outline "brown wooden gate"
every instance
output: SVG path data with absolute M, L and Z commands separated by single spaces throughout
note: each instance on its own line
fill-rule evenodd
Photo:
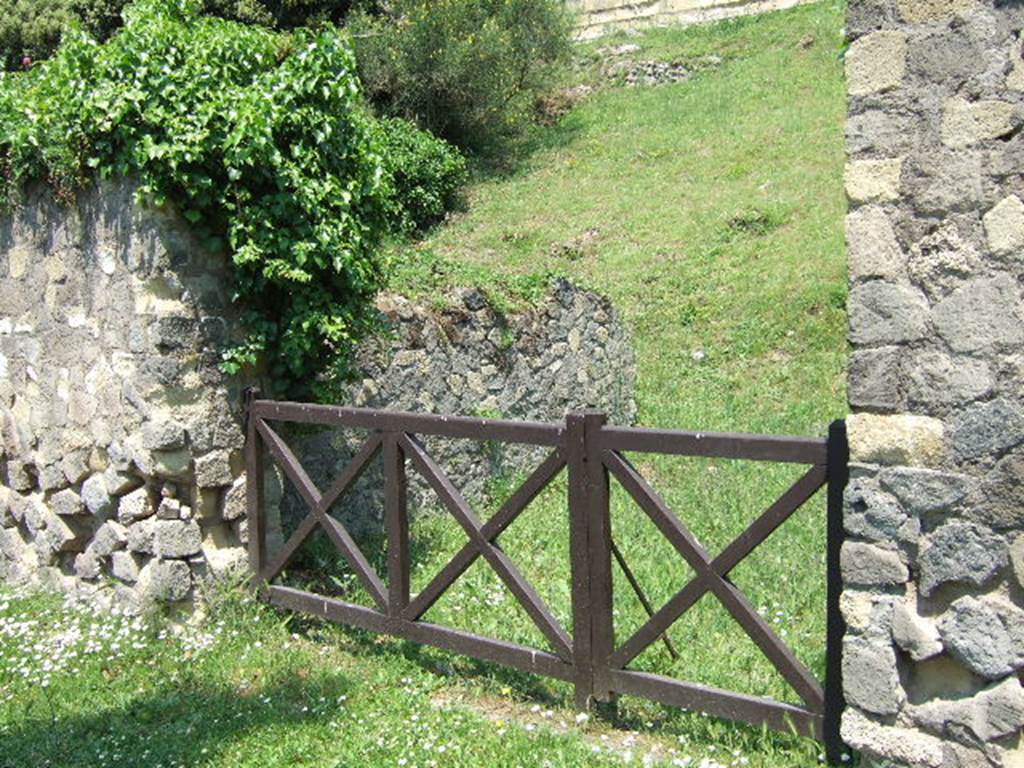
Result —
M 842 538 L 842 495 L 847 479 L 848 452 L 844 422 L 834 422 L 827 439 L 688 432 L 607 426 L 603 413 L 574 413 L 558 424 L 464 418 L 269 401 L 252 396 L 248 404 L 247 474 L 251 564 L 264 599 L 275 605 L 574 683 L 578 708 L 625 693 L 719 717 L 823 739 L 830 762 L 841 759 L 839 720 L 843 705 L 840 676 L 843 624 L 839 609 L 839 550 Z M 729 577 L 731 571 L 827 483 L 828 487 L 827 670 L 825 685 L 799 660 Z M 628 452 L 807 464 L 807 471 L 723 551 L 714 556 L 703 547 L 623 453 Z M 715 596 L 803 700 L 800 706 L 628 669 L 628 665 L 708 592 Z M 497 542 L 499 536 L 562 470 L 567 470 L 572 586 L 572 629 L 564 628 Z M 522 444 L 547 448 L 550 453 L 491 518 L 482 522 L 425 448 L 420 435 Z M 549 650 L 530 648 L 421 621 L 422 617 L 463 572 L 481 557 L 492 567 L 549 642 Z M 697 575 L 660 608 L 650 606 L 612 538 L 609 501 L 609 478 L 613 475 Z M 418 595 L 410 596 L 409 524 L 406 501 L 407 463 L 424 478 L 470 540 Z M 272 583 L 318 526 L 324 530 L 373 599 L 375 609 Z M 344 526 L 327 512 L 381 451 L 384 463 L 387 582 L 376 572 Z M 369 438 L 327 490 L 318 489 L 272 425 L 275 421 L 369 430 Z M 264 446 L 301 495 L 310 511 L 280 551 L 268 556 L 262 499 Z M 617 562 L 649 611 L 650 619 L 625 641 L 616 638 L 613 619 L 612 562 Z

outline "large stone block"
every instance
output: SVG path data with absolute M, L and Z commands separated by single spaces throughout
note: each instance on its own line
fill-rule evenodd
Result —
M 1001 257 L 1011 257 L 1017 260 L 1024 259 L 1024 203 L 1015 195 L 1010 195 L 985 214 L 983 221 L 990 250 L 995 255 Z
M 854 203 L 863 203 L 893 201 L 899 198 L 903 162 L 902 158 L 851 161 L 847 166 L 845 176 L 845 184 L 847 196 Z
M 918 614 L 916 608 L 904 601 L 896 604 L 893 609 L 892 628 L 892 640 L 916 662 L 924 661 L 935 657 L 943 651 L 942 641 L 937 627 L 934 623 Z
M 113 520 L 108 520 L 98 529 L 93 537 L 89 547 L 95 554 L 101 557 L 108 557 L 116 551 L 123 549 L 127 545 L 128 537 L 128 531 L 126 527 Z
M 948 514 L 959 510 L 967 496 L 976 485 L 976 481 L 971 477 L 966 475 L 906 467 L 894 467 L 884 469 L 878 474 L 882 488 L 896 496 L 902 507 L 915 516 L 924 517 L 939 514 Z
M 171 603 L 180 602 L 188 598 L 192 588 L 191 569 L 186 562 L 179 560 L 166 560 L 154 559 L 145 565 L 140 571 L 138 577 L 138 589 L 147 599 L 163 603 Z
M 963 461 L 998 456 L 1024 442 L 1024 405 L 1005 398 L 995 400 L 974 404 L 966 408 L 954 418 L 950 430 L 951 442 L 955 452 Z
M 951 355 L 938 350 L 922 350 L 910 354 L 906 369 L 906 396 L 908 405 L 912 408 L 941 409 L 982 399 L 995 391 L 996 377 L 991 365 L 986 361 L 965 355 Z
M 972 518 L 998 529 L 1024 529 L 1024 451 L 1019 450 L 1002 458 L 981 482 L 980 497 L 972 508 L 970 514 Z
M 987 140 L 1000 138 L 1012 132 L 1020 125 L 1021 115 L 1017 107 L 1010 103 L 991 99 L 971 102 L 959 97 L 954 97 L 945 102 L 942 126 L 942 142 L 948 146 L 957 149 L 967 147 Z
M 855 286 L 849 293 L 848 306 L 851 342 L 861 345 L 872 345 L 904 343 L 921 339 L 927 333 L 929 312 L 927 300 L 921 292 L 908 286 L 879 281 L 872 281 Z
M 885 465 L 899 465 L 921 467 L 933 467 L 941 465 L 945 456 L 944 424 L 936 418 L 903 414 L 897 415 L 880 415 L 860 413 L 852 415 L 847 421 L 851 456 L 852 461 Z
M 902 83 L 906 69 L 907 49 L 907 38 L 904 32 L 892 30 L 872 32 L 860 38 L 851 45 L 845 58 L 848 93 L 853 96 L 861 96 L 896 88 Z
M 902 19 L 912 23 L 923 23 L 946 20 L 956 16 L 961 16 L 969 13 L 979 7 L 978 0 L 896 0 Z
M 114 508 L 114 502 L 107 490 L 106 484 L 102 474 L 95 474 L 88 478 L 83 484 L 81 491 L 81 495 L 84 503 L 91 514 L 99 518 L 104 519 L 110 515 Z
M 888 642 L 873 642 L 860 637 L 849 637 L 844 641 L 842 666 L 845 693 L 848 704 L 877 715 L 894 715 L 898 713 L 906 698 L 901 686 L 896 657 L 892 644 Z
M 948 224 L 927 235 L 912 245 L 908 262 L 908 271 L 913 282 L 934 299 L 947 294 L 961 284 L 964 280 L 981 271 L 982 261 L 974 245 L 963 237 L 955 226 Z
M 195 472 L 197 485 L 201 488 L 209 488 L 230 486 L 235 480 L 231 469 L 230 454 L 224 450 L 217 450 L 196 459 Z
M 910 728 L 885 725 L 872 720 L 854 708 L 847 708 L 842 715 L 841 733 L 843 741 L 855 750 L 903 765 L 919 768 L 945 768 L 943 761 L 944 749 L 942 739 Z
M 154 541 L 154 551 L 157 556 L 166 559 L 186 558 L 200 553 L 202 542 L 202 534 L 198 525 L 195 521 L 174 520 L 156 520 L 154 527 L 155 536 Z
M 920 726 L 933 733 L 952 739 L 963 739 L 967 734 L 981 742 L 989 742 L 1016 733 L 1024 724 L 1024 691 L 1016 678 L 1008 678 L 970 698 L 932 702 L 911 709 L 910 716 Z
M 933 318 L 938 333 L 954 351 L 968 353 L 1003 348 L 1018 347 L 1024 343 L 1024 310 L 1020 296 L 1020 288 L 1009 275 L 1001 274 L 991 278 L 981 278 L 972 280 L 956 290 L 934 307 Z
M 156 512 L 149 491 L 145 486 L 128 494 L 121 499 L 118 506 L 118 520 L 123 524 L 128 525 L 151 516 Z
M 870 279 L 872 278 L 894 280 L 906 273 L 906 259 L 898 242 L 890 220 L 884 209 L 878 206 L 866 206 L 852 212 L 846 219 L 846 236 L 851 277 L 855 280 Z
M 949 583 L 970 584 L 979 587 L 991 581 L 1008 562 L 1008 550 L 1006 541 L 986 528 L 976 524 L 953 521 L 940 527 L 927 537 L 922 546 L 918 560 L 920 571 L 920 588 L 923 595 L 929 595 L 940 586 Z
M 987 680 L 999 680 L 1009 675 L 1024 665 L 1024 614 L 1017 607 L 990 599 L 983 599 L 967 596 L 955 601 L 939 624 L 939 630 L 945 645 L 952 655 L 971 672 Z
M 862 542 L 848 541 L 843 544 L 841 552 L 841 570 L 844 583 L 861 586 L 893 586 L 905 583 L 909 580 L 909 571 L 901 559 L 898 552 Z
M 901 383 L 902 360 L 906 355 L 900 346 L 888 346 L 879 348 L 856 350 L 850 354 L 848 374 L 849 383 L 848 392 L 849 401 L 852 406 L 880 411 L 895 411 L 901 409 L 903 402 Z

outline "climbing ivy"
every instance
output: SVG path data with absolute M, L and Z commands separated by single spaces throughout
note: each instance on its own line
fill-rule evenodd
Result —
M 349 350 L 372 323 L 372 298 L 381 285 L 384 271 L 375 249 L 391 214 L 391 179 L 381 158 L 381 132 L 364 105 L 348 38 L 334 27 L 284 34 L 201 15 L 199 0 L 141 0 L 126 10 L 124 28 L 102 45 L 80 31 L 69 32 L 52 60 L 0 80 L 0 164 L 7 203 L 15 203 L 27 180 L 43 179 L 64 197 L 96 176 L 136 176 L 148 204 L 174 206 L 213 249 L 227 250 L 233 261 L 234 289 L 249 335 L 224 353 L 224 368 L 233 373 L 265 356 L 272 374 L 286 385 L 327 392 L 345 376 Z

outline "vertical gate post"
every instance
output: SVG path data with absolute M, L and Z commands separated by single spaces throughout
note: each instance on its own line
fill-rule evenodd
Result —
M 407 506 L 407 479 L 405 469 L 405 456 L 399 443 L 399 433 L 389 433 L 384 437 L 383 454 L 385 477 L 385 511 L 387 538 L 389 599 L 388 606 L 390 616 L 397 617 L 409 603 L 410 590 L 409 528 Z
M 606 421 L 606 415 L 595 410 L 569 414 L 566 419 L 566 459 L 569 477 L 570 547 L 572 579 L 573 661 L 576 670 L 575 687 L 575 704 L 579 711 L 587 710 L 592 702 L 611 700 L 607 671 L 607 659 L 613 649 L 610 517 L 608 475 L 600 456 L 597 438 Z
M 571 592 L 573 628 L 573 664 L 575 672 L 575 705 L 578 712 L 587 710 L 593 695 L 594 685 L 592 668 L 590 591 L 589 584 L 589 536 L 587 496 L 588 492 L 586 457 L 586 425 L 584 414 L 573 413 L 566 416 L 566 459 L 568 475 L 568 490 L 570 537 Z
M 609 474 L 602 459 L 598 438 L 608 419 L 603 412 L 587 410 L 584 414 L 585 436 L 585 456 L 588 490 L 587 503 L 591 625 L 591 648 L 594 683 L 593 697 L 598 701 L 610 703 L 613 699 L 608 671 L 608 659 L 614 650 L 613 597 Z
M 827 631 L 825 705 L 823 729 L 827 761 L 834 766 L 840 764 L 846 749 L 840 734 L 841 718 L 845 703 L 842 675 L 842 645 L 846 627 L 840 608 L 842 585 L 840 566 L 840 554 L 844 536 L 844 523 L 843 519 L 844 493 L 849 477 L 849 452 L 846 423 L 839 419 L 830 426 L 827 447 L 827 588 Z
M 246 516 L 249 541 L 249 554 L 250 566 L 255 578 L 257 586 L 261 586 L 261 575 L 266 558 L 266 535 L 263 504 L 264 488 L 263 448 L 262 438 L 257 428 L 258 419 L 253 413 L 253 405 L 261 396 L 260 390 L 254 387 L 246 389 L 244 395 L 245 401 L 246 451 L 245 449 L 247 491 Z

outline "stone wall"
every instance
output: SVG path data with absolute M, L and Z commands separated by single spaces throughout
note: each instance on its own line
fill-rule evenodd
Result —
M 843 737 L 872 764 L 947 767 L 1023 765 L 1024 694 L 1019 680 L 1024 661 L 1024 214 L 1024 62 L 1021 57 L 1024 4 L 1016 0 L 850 0 L 848 31 L 853 40 L 846 57 L 849 94 L 847 193 L 851 204 L 846 228 L 850 266 L 850 435 L 853 464 L 846 508 L 847 541 L 842 553 L 844 611 L 848 624 L 843 669 L 848 708 L 843 720 Z
M 129 183 L 87 190 L 66 207 L 37 192 L 15 213 L 0 222 L 0 578 L 83 592 L 136 609 L 150 602 L 189 604 L 201 594 L 210 577 L 244 568 L 246 536 L 242 387 L 248 382 L 230 379 L 218 371 L 223 343 L 240 331 L 230 303 L 230 267 L 224 258 L 207 253 L 173 214 L 137 208 Z M 442 311 L 416 307 L 398 297 L 382 297 L 381 306 L 393 329 L 359 349 L 362 377 L 353 387 L 349 404 L 442 413 L 554 420 L 572 406 L 603 406 L 622 424 L 632 421 L 635 371 L 626 333 L 606 300 L 561 282 L 536 310 L 503 318 L 478 291 L 460 291 Z M 441 445 L 432 447 L 468 496 L 480 495 L 490 471 L 515 472 L 528 466 L 528 453 Z M 292 445 L 321 477 L 344 460 L 347 444 L 302 433 Z M 271 515 L 290 500 L 277 472 L 266 472 Z M 348 510 L 357 518 L 368 517 L 366 504 Z
M 561 421 L 568 411 L 592 407 L 607 412 L 610 424 L 631 425 L 635 418 L 635 360 L 629 336 L 616 311 L 605 298 L 559 279 L 536 308 L 508 315 L 498 312 L 484 294 L 474 289 L 457 290 L 433 307 L 415 304 L 397 295 L 381 296 L 377 305 L 390 324 L 390 331 L 362 345 L 356 358 L 363 377 L 350 391 L 349 402 L 362 407 L 521 420 Z M 489 483 L 531 470 L 544 456 L 544 451 L 507 444 L 424 438 L 427 449 L 470 502 L 483 501 Z M 327 430 L 310 436 L 307 430 L 291 439 L 305 458 L 304 466 L 320 487 L 327 487 L 359 447 L 364 437 Z M 381 521 L 383 484 L 379 466 L 373 465 L 338 512 L 350 527 L 378 526 Z M 410 470 L 410 509 L 413 513 L 438 505 L 432 491 Z M 306 509 L 291 488 L 284 501 L 286 522 L 295 520 Z
M 568 0 L 570 7 L 579 15 L 579 36 L 583 39 L 591 39 L 614 31 L 675 24 L 696 24 L 790 8 L 813 0 Z

